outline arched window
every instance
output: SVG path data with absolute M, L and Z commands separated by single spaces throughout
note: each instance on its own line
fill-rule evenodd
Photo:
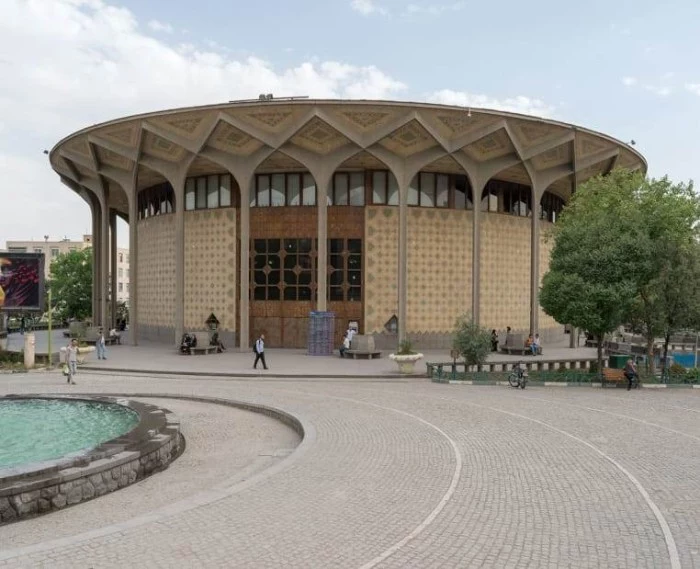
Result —
M 545 191 L 540 202 L 540 211 L 539 209 L 540 219 L 555 223 L 564 207 L 564 200 L 559 196 L 547 191 Z
M 138 193 L 138 208 L 139 220 L 158 215 L 173 213 L 174 209 L 174 194 L 173 189 L 169 182 L 165 182 L 142 190 Z

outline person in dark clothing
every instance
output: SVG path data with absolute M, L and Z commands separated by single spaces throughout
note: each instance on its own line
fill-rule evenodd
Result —
M 628 381 L 628 386 L 627 390 L 631 390 L 632 386 L 638 384 L 638 375 L 636 365 L 632 359 L 628 359 L 625 366 L 623 371 L 624 375 Z
M 253 368 L 257 370 L 258 361 L 261 361 L 264 369 L 266 370 L 268 369 L 265 358 L 264 351 L 264 334 L 261 334 L 254 346 L 254 351 L 256 355 Z

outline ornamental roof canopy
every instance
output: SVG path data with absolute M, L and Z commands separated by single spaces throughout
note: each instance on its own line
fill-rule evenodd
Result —
M 492 110 L 404 102 L 283 99 L 264 101 L 248 101 L 164 111 L 123 118 L 86 128 L 63 139 L 50 152 L 51 165 L 65 183 L 83 196 L 109 188 L 109 206 L 128 216 L 127 195 L 141 188 L 191 175 L 229 171 L 238 179 L 252 173 L 303 169 L 320 176 L 338 169 L 389 168 L 400 180 L 421 170 L 466 174 L 476 187 L 493 178 L 536 186 L 541 193 L 546 189 L 565 195 L 567 189 L 593 176 L 606 173 L 616 166 L 646 171 L 647 165 L 643 156 L 627 144 L 603 134 L 561 122 Z

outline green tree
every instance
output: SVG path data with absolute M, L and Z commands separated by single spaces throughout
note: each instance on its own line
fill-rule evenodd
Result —
M 639 275 L 638 289 L 630 316 L 630 322 L 645 336 L 649 367 L 653 371 L 653 352 L 655 337 L 664 337 L 664 351 L 663 366 L 665 367 L 668 344 L 671 334 L 683 328 L 696 328 L 700 319 L 700 298 L 698 287 L 700 275 L 697 226 L 700 221 L 700 199 L 694 193 L 692 184 L 673 184 L 666 178 L 658 180 L 646 180 L 636 195 L 640 226 L 644 233 L 639 237 L 644 240 L 648 259 L 644 266 L 647 272 Z
M 457 318 L 453 340 L 453 349 L 463 357 L 467 366 L 475 365 L 479 366 L 484 364 L 491 350 L 491 334 L 486 328 L 481 328 L 469 314 L 465 314 Z
M 554 241 L 549 270 L 545 276 L 540 294 L 540 304 L 546 312 L 558 321 L 582 328 L 593 334 L 598 342 L 598 368 L 602 374 L 602 349 L 604 336 L 625 322 L 629 316 L 641 276 L 651 273 L 646 247 L 635 206 L 635 196 L 644 182 L 643 174 L 622 170 L 616 170 L 606 176 L 594 177 L 579 187 L 552 230 Z
M 82 320 L 90 316 L 92 311 L 92 248 L 88 248 L 78 251 L 73 251 L 61 255 L 52 261 L 50 269 L 50 277 L 48 285 L 52 292 L 52 298 L 56 317 L 65 320 L 72 318 Z

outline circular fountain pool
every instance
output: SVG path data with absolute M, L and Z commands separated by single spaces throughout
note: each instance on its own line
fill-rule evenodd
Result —
M 12 467 L 54 459 L 74 453 L 88 450 L 128 432 L 139 423 L 139 414 L 129 408 L 118 404 L 95 401 L 51 399 L 11 399 L 0 401 L 0 468 Z
M 167 409 L 129 399 L 99 396 L 83 397 L 38 396 L 0 396 L 0 525 L 82 502 L 129 485 L 167 467 L 184 449 L 184 440 L 180 433 L 178 422 Z

